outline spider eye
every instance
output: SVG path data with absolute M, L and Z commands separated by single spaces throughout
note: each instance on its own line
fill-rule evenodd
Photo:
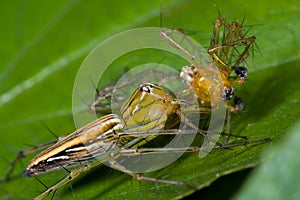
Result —
M 248 73 L 248 71 L 246 67 L 240 66 L 234 66 L 233 68 L 237 76 L 242 80 L 243 80 L 247 79 Z
M 228 87 L 230 88 L 225 87 L 222 95 L 222 99 L 223 101 L 227 101 L 231 99 L 233 97 L 234 93 L 234 88 L 232 87 Z
M 236 111 L 240 111 L 243 110 L 245 104 L 243 99 L 241 97 L 235 96 L 234 99 L 234 106 Z

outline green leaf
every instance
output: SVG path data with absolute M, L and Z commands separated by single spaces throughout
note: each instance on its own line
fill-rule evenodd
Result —
M 271 144 L 259 145 L 251 148 L 243 147 L 234 148 L 234 151 L 226 150 L 216 150 L 203 159 L 199 159 L 197 154 L 184 155 L 182 159 L 159 171 L 145 174 L 146 176 L 174 180 L 185 181 L 200 188 L 207 186 L 221 176 L 256 165 L 261 161 L 260 152 L 266 147 L 281 142 L 285 134 L 298 121 L 300 114 L 300 98 L 299 83 L 300 61 L 299 2 L 295 0 L 288 3 L 277 0 L 262 1 L 258 3 L 229 1 L 217 1 L 213 3 L 208 1 L 141 1 L 84 1 L 32 1 L 1 1 L 0 10 L 2 14 L 0 21 L 1 26 L 0 71 L 0 131 L 1 151 L 0 177 L 4 176 L 10 162 L 20 150 L 54 139 L 43 124 L 47 125 L 57 136 L 75 131 L 71 106 L 73 81 L 82 61 L 93 47 L 112 35 L 135 27 L 160 26 L 160 4 L 162 5 L 163 19 L 163 26 L 170 28 L 182 28 L 188 32 L 195 32 L 192 36 L 206 48 L 209 44 L 214 19 L 218 16 L 218 10 L 230 20 L 242 20 L 245 15 L 245 24 L 255 24 L 251 31 L 257 38 L 257 44 L 262 54 L 256 53 L 249 72 L 249 81 L 237 90 L 246 102 L 246 110 L 232 118 L 232 133 L 250 136 L 250 140 L 268 137 L 274 139 Z M 58 198 L 69 199 L 94 199 L 98 198 L 123 199 L 161 199 L 180 198 L 194 192 L 179 186 L 134 181 L 127 175 L 103 166 L 83 175 L 71 184 L 72 190 L 67 186 L 57 193 Z M 46 188 L 33 178 L 22 178 L 21 174 L 30 158 L 24 158 L 22 163 L 17 165 L 12 180 L 0 184 L 0 199 L 30 199 Z M 65 176 L 65 171 L 60 171 L 38 176 L 49 187 Z M 130 60 L 119 67 L 121 71 L 135 61 Z M 144 62 L 148 58 L 140 57 L 137 62 Z M 175 68 L 181 68 L 179 63 Z
M 300 123 L 298 122 L 296 126 L 287 134 L 285 140 L 280 144 L 275 145 L 266 152 L 266 159 L 264 163 L 256 169 L 254 173 L 245 184 L 241 189 L 239 193 L 236 195 L 236 199 L 280 199 L 298 199 L 300 195 L 299 189 L 300 185 L 300 179 L 297 175 L 300 164 L 298 157 L 298 153 L 300 148 L 299 141 L 300 137 L 299 133 L 300 129 Z

